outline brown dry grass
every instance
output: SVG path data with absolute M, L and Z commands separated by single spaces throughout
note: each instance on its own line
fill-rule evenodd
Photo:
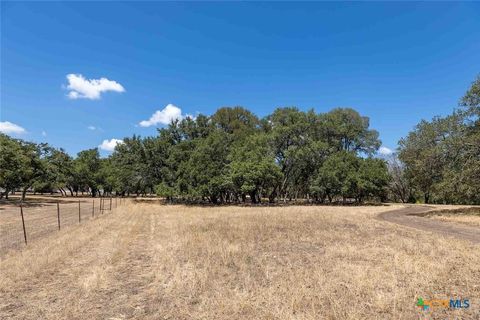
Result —
M 446 222 L 464 224 L 464 225 L 480 227 L 480 207 L 478 206 L 466 207 L 468 206 L 455 206 L 447 207 L 442 206 L 438 208 L 442 209 L 433 211 L 426 215 L 428 217 L 432 219 Z
M 57 202 L 59 203 L 61 228 L 67 228 L 71 226 L 75 226 L 79 224 L 79 201 L 80 203 L 80 214 L 81 224 L 89 220 L 110 212 L 110 199 L 105 197 L 104 202 L 105 210 L 100 211 L 100 198 L 75 197 L 61 198 L 62 197 L 31 196 L 22 204 L 27 237 L 28 241 L 32 243 L 40 239 L 58 231 L 57 208 Z M 20 214 L 19 197 L 14 197 L 9 201 L 4 200 L 0 202 L 0 258 L 10 250 L 17 250 L 25 246 L 21 215 Z M 122 199 L 112 199 L 112 208 L 121 203 Z
M 113 214 L 55 234 L 31 244 L 27 249 L 7 255 L 0 265 L 0 318 L 33 319 L 307 319 L 415 319 L 424 317 L 443 318 L 453 316 L 464 319 L 478 319 L 480 315 L 480 248 L 469 243 L 398 226 L 372 218 L 387 207 L 308 207 L 252 208 L 229 207 L 207 208 L 138 204 L 118 208 Z M 465 310 L 422 312 L 415 306 L 416 298 L 471 298 L 471 308 Z
M 432 216 L 433 219 L 447 222 L 451 222 L 458 223 L 470 226 L 475 226 L 480 227 L 480 215 L 475 216 L 473 215 L 442 215 L 438 216 Z

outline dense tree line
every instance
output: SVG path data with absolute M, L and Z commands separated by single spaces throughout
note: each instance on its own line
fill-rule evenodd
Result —
M 259 118 L 247 109 L 240 107 L 222 107 L 211 116 L 201 115 L 174 121 L 164 128 L 158 129 L 158 136 L 142 138 L 138 136 L 125 138 L 108 158 L 101 158 L 97 149 L 84 150 L 73 158 L 61 149 L 56 149 L 44 143 L 38 144 L 12 138 L 0 133 L 0 187 L 7 198 L 10 192 L 21 191 L 24 198 L 27 191 L 44 192 L 58 191 L 65 195 L 88 193 L 94 196 L 114 193 L 118 195 L 144 195 L 154 193 L 171 201 L 223 203 L 288 201 L 300 199 L 315 203 L 350 202 L 362 202 L 366 200 L 437 203 L 480 203 L 480 77 L 473 84 L 461 101 L 461 107 L 449 116 L 421 122 L 399 144 L 398 152 L 387 161 L 374 156 L 380 145 L 377 131 L 370 129 L 368 118 L 349 108 L 338 108 L 326 113 L 304 112 L 294 107 L 279 108 L 265 118 Z
M 3 190 L 1 196 L 8 197 L 9 192 L 21 191 L 23 200 L 28 189 L 40 193 L 58 191 L 64 195 L 70 194 L 71 196 L 86 193 L 96 196 L 101 188 L 105 192 L 112 192 L 112 186 L 109 182 L 111 178 L 110 172 L 109 159 L 101 159 L 97 149 L 86 150 L 79 153 L 75 160 L 62 149 L 56 149 L 44 143 L 36 144 L 18 139 L 14 139 L 4 134 L 0 134 L 0 186 Z
M 421 201 L 427 203 L 459 204 L 463 203 L 480 204 L 480 78 L 479 76 L 460 102 L 460 107 L 447 117 L 436 117 L 430 121 L 421 121 L 408 135 L 399 142 L 398 160 L 394 160 L 395 164 L 391 169 L 393 186 L 397 197 L 403 201 Z
M 159 129 L 157 137 L 142 138 L 135 136 L 125 139 L 123 144 L 118 145 L 110 158 L 113 168 L 119 168 L 117 176 L 123 189 L 122 193 L 143 193 L 153 191 L 169 200 L 194 201 L 207 201 L 212 203 L 273 201 L 307 198 L 317 202 L 354 200 L 359 202 L 365 199 L 380 199 L 385 197 L 388 178 L 386 162 L 372 157 L 380 144 L 377 132 L 369 128 L 369 120 L 351 109 L 335 109 L 328 113 L 303 112 L 295 108 L 279 108 L 262 120 L 243 107 L 220 108 L 213 116 L 202 115 L 173 122 L 165 128 Z
M 243 107 L 220 108 L 213 116 L 200 115 L 175 121 L 166 127 L 158 130 L 158 136 L 142 138 L 137 136 L 124 139 L 109 158 L 101 159 L 96 149 L 81 151 L 74 160 L 62 150 L 55 149 L 45 144 L 35 144 L 13 139 L 5 135 L 0 136 L 2 148 L 0 184 L 6 193 L 19 189 L 24 193 L 31 188 L 37 191 L 60 190 L 64 195 L 87 191 L 92 195 L 114 192 L 121 195 L 155 193 L 172 201 L 226 203 L 289 200 L 302 198 L 317 202 L 384 200 L 387 194 L 388 173 L 385 161 L 373 157 L 380 144 L 377 132 L 369 128 L 369 119 L 352 109 L 335 109 L 325 114 L 317 114 L 313 111 L 304 112 L 293 107 L 276 109 L 271 115 L 261 119 Z

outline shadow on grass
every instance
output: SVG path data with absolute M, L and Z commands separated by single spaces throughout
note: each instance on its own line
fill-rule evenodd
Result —
M 271 203 L 266 200 L 260 203 L 242 202 L 226 202 L 214 204 L 207 201 L 198 201 L 176 200 L 167 200 L 162 198 L 154 199 L 146 199 L 132 198 L 133 203 L 137 203 L 152 204 L 152 203 L 164 205 L 182 205 L 190 207 L 220 207 L 227 206 L 250 207 L 279 207 L 302 206 L 347 206 L 351 207 L 360 206 L 389 206 L 389 204 L 383 203 L 367 202 L 363 203 L 349 202 L 345 203 L 339 202 L 328 203 L 310 202 L 306 200 L 288 201 L 279 201 Z
M 62 198 L 53 196 L 48 198 L 46 197 L 41 197 L 28 196 L 23 202 L 20 197 L 9 197 L 9 199 L 0 199 L 0 210 L 4 210 L 6 208 L 2 206 L 18 206 L 22 205 L 24 207 L 39 207 L 50 206 L 58 202 L 64 204 L 69 204 L 78 203 L 79 200 L 83 202 L 85 201 L 85 198 L 68 198 L 64 197 Z

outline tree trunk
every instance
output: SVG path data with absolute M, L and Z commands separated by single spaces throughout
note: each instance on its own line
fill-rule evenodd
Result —
M 26 193 L 29 187 L 25 187 L 22 191 L 22 195 L 21 199 L 23 203 L 24 199 L 25 201 Z
M 275 202 L 276 194 L 276 190 L 275 188 L 269 196 L 269 203 L 273 203 Z
M 256 192 L 254 191 L 250 193 L 251 202 L 254 204 L 257 203 L 256 194 Z
M 217 202 L 217 197 L 213 195 L 211 197 L 210 195 L 210 200 L 213 204 L 217 204 L 218 200 Z

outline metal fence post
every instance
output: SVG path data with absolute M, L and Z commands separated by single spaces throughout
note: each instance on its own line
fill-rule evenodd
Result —
M 110 197 L 109 207 L 109 211 L 113 210 L 112 209 L 112 198 Z
M 81 223 L 81 202 L 79 199 L 78 204 L 78 211 L 79 223 Z
M 92 219 L 94 216 L 95 204 L 95 200 L 93 197 L 92 202 Z
M 59 203 L 57 200 L 57 215 L 58 227 L 59 231 L 61 227 L 60 226 L 60 210 Z
M 25 243 L 27 246 L 27 236 L 26 231 L 24 218 L 23 211 L 23 207 L 24 206 L 20 205 L 20 210 L 22 222 L 24 237 Z

